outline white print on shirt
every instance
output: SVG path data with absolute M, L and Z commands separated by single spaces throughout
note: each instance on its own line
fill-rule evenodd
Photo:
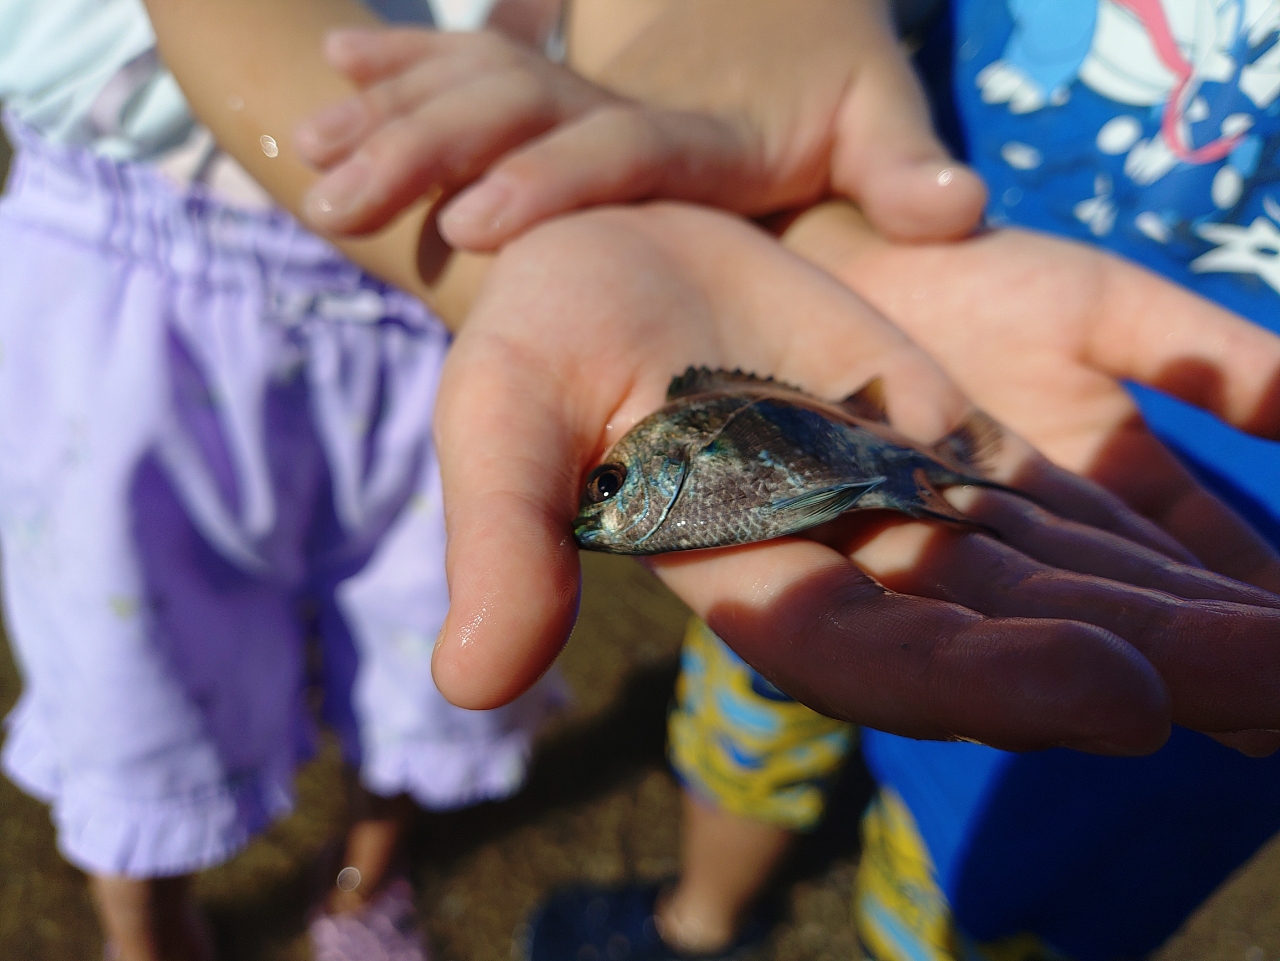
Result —
M 1156 136 L 1134 141 L 1122 129 L 1098 131 L 1098 146 L 1104 153 L 1117 154 L 1127 149 L 1125 172 L 1137 183 L 1149 186 L 1179 163 L 1200 164 L 1223 160 L 1245 136 L 1253 118 L 1238 112 L 1224 119 L 1211 139 L 1195 141 L 1190 126 L 1209 117 L 1209 108 L 1198 92 L 1205 83 L 1234 84 L 1258 110 L 1269 106 L 1280 93 L 1280 44 L 1274 44 L 1253 62 L 1240 65 L 1233 54 L 1243 38 L 1256 47 L 1280 27 L 1280 3 L 1275 0 L 1097 0 L 1096 10 L 1071 15 L 1060 0 L 1008 0 L 1016 28 L 1003 57 L 986 66 L 976 78 L 984 102 L 1006 104 L 1015 115 L 1066 103 L 1074 80 L 1119 105 L 1162 107 L 1161 129 Z M 1041 55 L 1066 67 L 1057 73 L 1045 74 L 1031 58 Z M 1037 73 L 1055 77 L 1049 89 L 1035 77 Z
M 1195 228 L 1196 233 L 1204 239 L 1219 246 L 1190 262 L 1190 269 L 1197 273 L 1223 273 L 1254 274 L 1280 294 L 1280 221 L 1280 204 L 1268 196 L 1262 202 L 1269 217 L 1259 217 L 1247 226 L 1224 223 L 1203 223 Z

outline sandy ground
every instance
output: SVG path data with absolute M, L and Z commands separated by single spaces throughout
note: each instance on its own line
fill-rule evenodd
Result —
M 427 816 L 412 842 L 412 864 L 422 912 L 439 961 L 510 961 L 521 924 L 534 904 L 559 883 L 581 878 L 605 882 L 671 876 L 677 869 L 679 793 L 663 763 L 664 722 L 685 615 L 683 608 L 639 567 L 623 559 L 588 556 L 581 621 L 560 662 L 576 698 L 575 706 L 541 741 L 529 784 L 517 798 L 453 814 Z M 199 893 L 213 921 L 224 961 L 304 961 L 308 955 L 302 931 L 326 842 L 340 831 L 345 817 L 338 767 L 330 750 L 301 773 L 298 810 L 230 864 L 199 879 Z M 58 858 L 46 810 L 0 778 L 0 961 L 78 961 L 101 958 L 102 947 L 81 875 Z M 838 789 L 830 822 L 801 846 L 776 887 L 784 915 L 761 956 L 786 961 L 846 961 L 860 956 L 849 922 L 850 887 L 857 856 L 856 813 L 871 794 L 867 774 L 855 760 Z M 1280 958 L 1280 839 L 1257 854 L 1156 956 L 1157 961 L 1266 961 Z M 18 676 L 0 638 L 0 712 L 7 711 L 18 694 Z M 0 140 L 0 170 L 6 157 Z

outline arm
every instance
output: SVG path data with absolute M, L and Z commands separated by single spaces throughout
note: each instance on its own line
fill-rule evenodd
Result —
M 304 116 L 351 93 L 351 84 L 326 64 L 322 51 L 324 34 L 341 26 L 374 27 L 380 22 L 357 0 L 145 0 L 164 60 L 177 78 L 198 118 L 209 127 L 220 146 L 232 156 L 285 208 L 299 215 L 303 196 L 316 176 L 300 159 L 293 145 L 293 129 Z M 425 299 L 454 327 L 459 322 L 479 272 L 476 259 L 453 258 L 428 219 L 430 203 L 420 199 L 393 223 L 369 237 L 335 241 L 346 254 L 369 271 Z M 276 155 L 263 149 L 264 136 L 274 140 Z

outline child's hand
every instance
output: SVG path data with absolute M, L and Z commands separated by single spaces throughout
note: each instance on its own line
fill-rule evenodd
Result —
M 1152 750 L 1164 740 L 1170 720 L 1209 730 L 1280 727 L 1280 599 L 1172 559 L 1184 555 L 1171 539 L 1096 486 L 1048 464 L 1010 434 L 1000 476 L 1021 483 L 1062 517 L 1053 517 L 1014 495 L 986 494 L 972 509 L 1001 532 L 1002 540 L 921 523 L 855 514 L 817 538 L 794 537 L 744 547 L 653 558 L 655 570 L 712 628 L 783 689 L 823 712 L 917 737 L 967 737 L 1019 750 L 1061 744 L 1117 754 Z M 963 416 L 968 402 L 922 352 L 843 287 L 741 222 L 703 210 L 665 205 L 585 213 L 536 229 L 503 250 L 448 361 L 438 404 L 437 431 L 447 506 L 451 610 L 436 651 L 436 681 L 455 702 L 479 709 L 508 701 L 534 680 L 559 652 L 577 612 L 578 554 L 570 533 L 584 475 L 613 441 L 660 403 L 669 377 L 691 363 L 772 373 L 833 398 L 882 373 L 894 425 L 921 440 L 936 438 Z
M 344 32 L 329 38 L 329 61 L 364 89 L 362 94 L 317 116 L 298 131 L 299 149 L 326 173 L 309 194 L 306 214 L 322 230 L 348 234 L 376 229 L 424 193 L 463 191 L 440 212 L 440 230 L 455 247 L 492 250 L 535 222 L 580 206 L 657 197 L 691 200 L 752 216 L 802 206 L 834 191 L 855 198 L 885 234 L 904 239 L 945 239 L 966 234 L 979 217 L 986 195 L 976 175 L 949 157 L 933 135 L 924 99 L 878 0 L 705 1 L 671 4 L 604 70 L 603 81 L 635 100 L 604 90 L 495 33 L 464 36 L 407 30 Z
M 623 112 L 628 102 L 496 32 L 453 33 L 411 28 L 336 32 L 326 39 L 327 59 L 361 88 L 361 93 L 315 115 L 297 130 L 297 148 L 310 163 L 328 172 L 310 191 L 304 207 L 309 220 L 333 233 L 364 233 L 381 227 L 412 202 L 435 191 L 451 194 L 482 176 L 498 159 L 546 132 L 608 109 Z

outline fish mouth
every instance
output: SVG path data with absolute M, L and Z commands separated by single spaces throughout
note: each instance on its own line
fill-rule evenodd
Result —
M 579 546 L 585 549 L 594 549 L 598 550 L 603 547 L 602 540 L 604 532 L 601 527 L 599 515 L 594 513 L 589 514 L 583 513 L 576 518 L 573 524 L 573 531 L 574 537 Z

